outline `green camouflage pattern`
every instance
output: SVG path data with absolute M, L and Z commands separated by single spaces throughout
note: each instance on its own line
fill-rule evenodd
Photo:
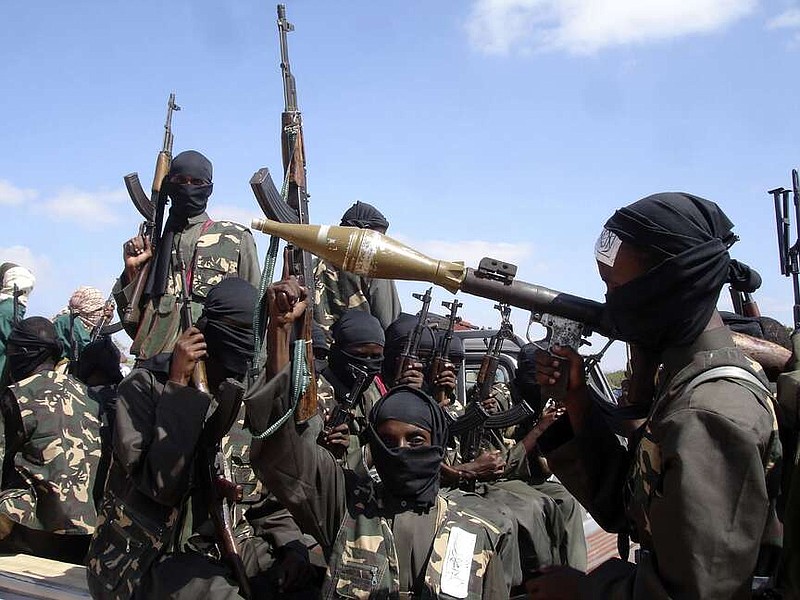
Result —
M 346 310 L 353 308 L 369 312 L 379 320 L 385 330 L 400 314 L 400 302 L 395 285 L 391 280 L 367 278 L 343 271 L 321 259 L 317 259 L 313 266 L 315 285 L 313 314 L 315 320 L 326 333 L 327 339 L 331 341 L 330 328 Z
M 96 531 L 87 554 L 87 580 L 93 599 L 128 600 L 132 598 L 143 576 L 158 557 L 165 552 L 180 513 L 177 508 L 171 509 L 165 522 L 158 524 L 131 510 L 125 503 L 118 500 L 113 493 L 107 490 L 98 517 Z
M 22 422 L 22 445 L 13 457 L 14 468 L 28 486 L 25 490 L 13 489 L 0 492 L 0 512 L 11 520 L 27 527 L 58 534 L 91 534 L 95 528 L 96 514 L 92 493 L 101 453 L 99 410 L 97 403 L 89 397 L 83 384 L 67 375 L 50 371 L 37 374 L 8 388 L 18 405 Z
M 227 221 L 211 222 L 207 230 L 198 237 L 191 262 L 189 256 L 184 256 L 184 260 L 191 265 L 191 298 L 192 318 L 195 323 L 202 312 L 203 303 L 210 289 L 228 276 L 241 276 L 247 278 L 245 273 L 239 273 L 240 265 L 240 256 L 243 252 L 244 239 L 249 238 L 252 246 L 252 238 L 249 230 L 238 224 Z M 181 286 L 180 273 L 171 271 L 169 277 L 165 294 L 159 298 L 147 303 L 131 348 L 131 353 L 143 360 L 164 352 L 171 352 L 180 333 L 180 299 Z
M 380 515 L 380 502 L 371 486 L 363 486 L 355 489 L 355 500 L 349 507 L 333 545 L 321 597 L 328 599 L 341 598 L 374 599 L 400 597 L 399 571 L 397 553 L 391 528 L 386 518 Z M 445 557 L 451 533 L 456 527 L 477 536 L 471 564 L 467 598 L 477 600 L 483 596 L 483 577 L 498 544 L 501 533 L 494 525 L 439 495 L 437 502 L 436 532 L 424 575 L 425 589 L 414 594 L 414 598 L 449 598 L 441 592 L 441 580 L 445 567 Z
M 252 439 L 252 434 L 245 427 L 245 406 L 241 405 L 236 421 L 229 432 L 222 440 L 222 450 L 224 458 L 229 466 L 232 481 L 242 487 L 242 499 L 235 504 L 232 521 L 236 526 L 246 520 L 244 516 L 245 511 L 262 499 L 266 493 L 265 487 L 255 474 L 250 463 L 250 446 Z
M 663 472 L 662 451 L 654 432 L 658 417 L 658 406 L 668 398 L 683 394 L 682 389 L 691 383 L 691 379 L 678 389 L 668 389 L 657 399 L 649 417 L 640 431 L 640 439 L 635 449 L 635 458 L 632 462 L 625 494 L 628 515 L 637 515 L 630 523 L 636 541 L 646 548 L 653 548 L 650 509 L 653 500 L 662 496 L 661 484 Z M 776 401 L 771 394 L 764 394 L 762 406 L 769 411 L 772 421 L 772 432 L 764 457 L 764 467 L 765 477 L 768 481 L 781 459 L 782 454 L 778 429 L 778 421 L 774 406 Z M 744 359 L 749 370 L 759 375 L 763 381 L 767 380 L 762 368 L 758 363 L 745 355 Z M 704 371 L 700 370 L 693 376 L 699 376 Z M 737 382 L 736 378 L 729 381 Z

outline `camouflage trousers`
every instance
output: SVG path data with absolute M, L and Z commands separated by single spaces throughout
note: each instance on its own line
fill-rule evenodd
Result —
M 156 563 L 142 581 L 135 596 L 137 600 L 148 600 L 152 598 L 170 598 L 174 600 L 232 600 L 241 598 L 238 585 L 230 569 L 223 563 L 195 551 L 166 555 Z M 319 597 L 319 589 L 310 582 L 302 590 L 290 593 L 280 591 L 278 583 L 279 567 L 271 545 L 258 537 L 239 539 L 239 548 L 254 598 L 266 600 L 285 598 L 289 600 L 311 600 Z

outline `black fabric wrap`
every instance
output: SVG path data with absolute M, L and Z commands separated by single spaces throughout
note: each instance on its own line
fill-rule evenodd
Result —
M 619 339 L 636 344 L 650 351 L 659 352 L 668 347 L 690 345 L 702 331 L 714 312 L 722 285 L 731 279 L 731 260 L 727 249 L 738 239 L 731 231 L 733 224 L 715 203 L 686 193 L 662 193 L 649 196 L 617 211 L 604 226 L 619 236 L 622 241 L 645 251 L 660 260 L 659 264 L 641 276 L 608 292 L 606 296 L 606 320 Z M 736 263 L 733 269 L 742 275 L 742 263 Z
M 390 382 L 394 380 L 395 374 L 396 363 L 404 348 L 405 342 L 415 326 L 417 319 L 416 317 L 407 313 L 401 313 L 396 320 L 389 325 L 385 332 L 383 374 L 385 381 Z
M 465 350 L 463 340 L 459 337 L 454 336 L 450 342 L 449 357 L 448 355 L 449 360 L 457 366 L 461 364 L 465 357 Z M 444 333 L 439 334 L 444 336 Z
M 376 403 L 369 415 L 368 436 L 373 461 L 389 497 L 395 501 L 406 502 L 411 509 L 425 510 L 434 505 L 439 488 L 439 475 L 448 433 L 447 420 L 443 411 L 430 396 L 419 390 L 405 385 L 393 389 Z M 376 431 L 382 423 L 391 419 L 415 425 L 430 432 L 432 445 L 411 447 L 387 447 Z
M 312 346 L 315 356 L 319 358 L 323 358 L 327 357 L 329 346 L 324 329 L 315 320 L 312 324 Z
M 358 201 L 343 214 L 340 225 L 356 227 L 367 229 L 388 229 L 389 223 L 381 212 L 370 204 Z
M 86 345 L 81 352 L 77 364 L 75 376 L 85 384 L 93 372 L 100 371 L 112 384 L 118 384 L 123 378 L 120 368 L 121 353 L 109 336 L 103 336 Z
M 206 208 L 208 200 L 213 190 L 213 185 L 175 184 L 168 181 L 172 177 L 181 175 L 212 182 L 212 166 L 210 161 L 198 151 L 190 150 L 176 155 L 171 163 L 169 173 L 162 183 L 160 203 L 164 203 L 166 194 L 172 201 L 166 224 L 154 250 L 153 263 L 145 290 L 145 296 L 153 298 L 162 296 L 166 291 L 171 255 L 175 234 L 183 230 L 187 223 L 188 218 L 202 214 Z
M 383 347 L 385 340 L 385 335 L 379 321 L 369 313 L 356 309 L 350 309 L 344 313 L 333 325 L 331 329 L 334 341 L 330 348 L 329 353 L 328 365 L 340 381 L 347 386 L 355 384 L 355 375 L 350 365 L 358 366 L 372 376 L 380 374 L 383 358 L 368 358 L 356 355 L 347 351 L 348 347 L 366 344 L 377 344 Z
M 14 381 L 19 381 L 30 375 L 39 366 L 47 360 L 56 360 L 63 354 L 63 348 L 57 337 L 53 323 L 44 317 L 31 317 L 21 321 L 13 327 L 6 344 L 6 351 L 9 368 L 9 374 Z
M 245 374 L 254 354 L 254 338 L 252 326 L 254 309 L 257 298 L 257 289 L 245 280 L 234 276 L 222 280 L 209 291 L 201 314 L 196 327 L 204 333 L 209 359 L 219 362 L 229 371 L 240 376 Z

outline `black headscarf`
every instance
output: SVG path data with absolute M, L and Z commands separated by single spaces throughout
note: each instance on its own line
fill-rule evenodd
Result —
M 384 332 L 379 321 L 368 312 L 357 309 L 349 309 L 334 323 L 331 329 L 334 342 L 330 347 L 328 363 L 329 368 L 340 382 L 346 386 L 352 386 L 356 380 L 350 365 L 354 365 L 362 369 L 373 377 L 379 373 L 383 362 L 383 358 L 366 358 L 349 353 L 345 349 L 352 345 L 371 344 L 384 345 L 385 339 Z
M 7 340 L 6 351 L 10 375 L 13 381 L 20 381 L 31 375 L 37 367 L 49 360 L 56 361 L 62 355 L 63 347 L 58 338 L 53 323 L 44 317 L 31 317 L 21 321 L 14 326 Z
M 175 234 L 183 230 L 189 218 L 200 215 L 204 212 L 213 189 L 212 176 L 212 164 L 205 156 L 194 150 L 180 152 L 172 161 L 169 172 L 162 186 L 158 209 L 163 216 L 164 204 L 167 195 L 172 201 L 166 225 L 154 250 L 153 263 L 145 290 L 145 295 L 149 297 L 159 297 L 165 294 L 173 244 Z M 187 176 L 194 179 L 208 181 L 205 185 L 171 183 L 169 179 L 175 176 Z M 192 257 L 182 257 L 187 261 Z
M 212 287 L 207 296 L 202 313 L 197 323 L 197 328 L 204 333 L 209 358 L 221 363 L 229 371 L 239 376 L 244 375 L 254 354 L 254 339 L 252 326 L 254 309 L 257 298 L 257 289 L 245 280 L 235 277 L 229 277 Z
M 369 415 L 368 434 L 371 453 L 376 468 L 390 499 L 409 509 L 425 510 L 434 505 L 439 488 L 439 474 L 448 432 L 447 420 L 443 411 L 433 399 L 422 391 L 406 386 L 400 386 L 393 389 L 376 403 Z M 413 424 L 431 433 L 431 446 L 388 448 L 380 438 L 377 431 L 381 423 L 391 419 Z
M 359 227 L 365 229 L 388 229 L 389 223 L 381 212 L 370 204 L 358 201 L 343 214 L 340 225 L 345 226 Z
M 633 343 L 651 351 L 659 352 L 668 347 L 690 345 L 703 330 L 715 310 L 719 293 L 724 283 L 733 280 L 755 282 L 751 271 L 744 265 L 731 261 L 727 250 L 738 238 L 731 232 L 733 224 L 715 203 L 686 193 L 660 193 L 647 197 L 619 210 L 607 221 L 605 228 L 616 234 L 623 242 L 642 250 L 659 263 L 645 274 L 607 293 L 607 317 L 618 338 Z
M 113 384 L 118 384 L 123 378 L 120 368 L 121 353 L 109 336 L 103 336 L 86 345 L 81 352 L 76 367 L 75 374 L 78 379 L 87 384 L 88 380 L 92 373 L 99 371 Z
M 528 343 L 521 347 L 517 357 L 517 368 L 515 373 L 514 384 L 521 395 L 538 414 L 542 408 L 542 404 L 540 387 L 536 381 L 536 372 L 535 353 L 540 349 L 535 343 Z
M 401 313 L 396 320 L 386 328 L 386 340 L 384 351 L 383 376 L 387 382 L 393 382 L 396 374 L 397 362 L 402 353 L 409 338 L 416 326 L 419 317 L 406 313 Z M 435 344 L 435 337 L 431 328 L 427 326 L 420 336 L 420 351 L 431 353 Z

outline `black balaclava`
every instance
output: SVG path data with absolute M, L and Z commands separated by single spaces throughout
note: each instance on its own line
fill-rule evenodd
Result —
M 345 349 L 350 346 L 371 343 L 383 346 L 385 342 L 384 332 L 379 321 L 368 312 L 356 309 L 349 309 L 334 323 L 331 329 L 334 342 L 330 348 L 328 362 L 329 368 L 340 382 L 346 386 L 352 386 L 356 380 L 350 365 L 354 365 L 366 371 L 369 376 L 373 377 L 379 373 L 383 362 L 383 358 L 365 358 L 348 353 Z
M 53 323 L 44 317 L 30 317 L 19 322 L 12 330 L 7 341 L 6 350 L 10 376 L 14 382 L 18 382 L 30 376 L 40 365 L 48 360 L 57 361 L 63 352 L 63 348 L 57 337 Z
M 731 261 L 727 249 L 738 239 L 731 231 L 733 224 L 715 203 L 686 193 L 660 193 L 647 197 L 619 210 L 607 221 L 605 228 L 624 242 L 645 252 L 659 263 L 646 273 L 606 294 L 606 317 L 617 338 L 657 353 L 669 347 L 689 345 L 700 335 L 714 312 L 720 291 L 724 283 L 735 279 L 742 288 L 753 284 L 757 275 L 740 263 Z
M 444 412 L 432 398 L 420 390 L 406 386 L 400 386 L 393 389 L 377 402 L 370 413 L 367 431 L 373 462 L 387 493 L 386 498 L 404 508 L 425 511 L 434 505 L 439 488 L 439 475 L 448 433 L 447 421 Z M 381 423 L 391 419 L 415 425 L 431 433 L 431 446 L 388 448 L 380 438 L 377 431 Z
M 120 368 L 121 353 L 109 336 L 103 336 L 98 339 L 87 344 L 80 353 L 75 372 L 77 378 L 88 385 L 88 380 L 94 372 L 101 371 L 105 378 L 113 384 L 118 384 L 123 378 Z
M 381 212 L 370 204 L 358 201 L 343 214 L 340 225 L 347 226 L 358 227 L 364 229 L 388 229 L 389 223 Z
M 257 297 L 257 290 L 248 282 L 238 277 L 229 277 L 212 287 L 207 296 L 202 313 L 197 323 L 197 328 L 203 333 L 207 346 L 209 358 L 221 364 L 230 372 L 240 377 L 246 373 L 254 354 L 253 315 Z
M 416 325 L 417 317 L 406 313 L 401 313 L 396 320 L 389 325 L 385 332 L 384 358 L 383 367 L 383 378 L 388 383 L 393 382 L 395 377 L 396 361 L 403 351 L 406 341 Z
M 328 364 L 329 346 L 325 331 L 315 320 L 312 324 L 312 349 L 314 357 L 315 368 L 315 372 L 320 373 L 326 369 Z
M 465 357 L 465 350 L 463 340 L 459 337 L 453 337 L 450 343 L 449 354 L 448 359 L 458 368 L 462 363 Z
M 194 150 L 180 152 L 172 161 L 169 172 L 162 186 L 162 192 L 168 195 L 172 202 L 166 224 L 154 252 L 153 263 L 145 292 L 148 297 L 160 297 L 165 293 L 166 289 L 174 237 L 178 233 L 185 227 L 189 218 L 200 215 L 204 212 L 213 189 L 212 176 L 212 164 L 205 156 Z M 207 181 L 205 185 L 171 183 L 169 179 L 176 176 L 187 176 L 195 179 Z M 192 257 L 182 257 L 188 261 Z

